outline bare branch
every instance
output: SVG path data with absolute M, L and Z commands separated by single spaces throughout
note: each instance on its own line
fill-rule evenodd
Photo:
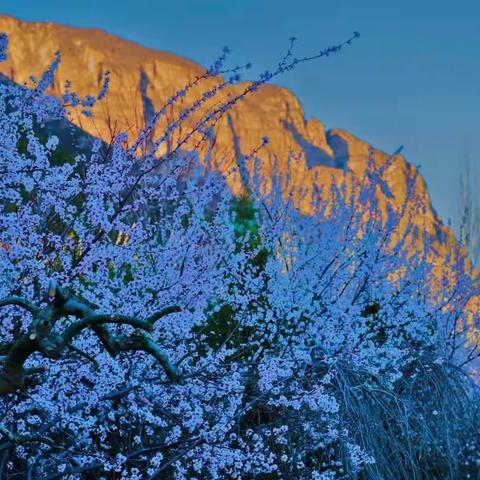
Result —
M 113 323 L 114 324 L 128 325 L 132 327 L 148 331 L 152 331 L 152 327 L 150 323 L 139 319 L 138 318 L 124 315 L 99 314 L 97 315 L 92 315 L 82 319 L 66 328 L 66 329 L 62 335 L 62 342 L 64 347 L 77 335 L 84 329 L 90 327 L 101 324 Z
M 38 308 L 29 301 L 22 297 L 13 296 L 11 297 L 7 297 L 1 300 L 0 301 L 0 307 L 8 306 L 11 305 L 18 306 L 28 311 L 33 315 L 36 315 L 38 312 Z
M 168 356 L 158 344 L 141 332 L 134 332 L 130 337 L 117 337 L 117 347 L 119 351 L 126 351 L 130 350 L 135 351 L 143 351 L 150 354 L 152 356 L 161 364 L 168 378 L 172 381 L 179 382 L 183 378 L 181 370 L 171 362 Z
M 164 308 L 158 312 L 152 315 L 148 318 L 147 322 L 152 325 L 158 320 L 163 317 L 173 313 L 177 313 L 182 311 L 181 307 L 177 306 L 169 306 Z
M 147 332 L 152 332 L 155 321 L 169 314 L 181 311 L 180 307 L 176 306 L 165 307 L 145 320 L 132 316 L 117 314 L 96 314 L 92 307 L 80 300 L 73 297 L 69 289 L 60 287 L 54 280 L 49 283 L 46 306 L 42 308 L 37 307 L 24 298 L 18 297 L 8 297 L 0 302 L 0 306 L 18 305 L 33 313 L 33 319 L 28 331 L 11 343 L 0 346 L 5 356 L 0 361 L 3 365 L 0 374 L 0 393 L 11 393 L 25 387 L 25 376 L 45 372 L 43 367 L 24 369 L 25 362 L 33 353 L 38 352 L 51 359 L 61 358 L 65 349 L 74 351 L 94 364 L 98 369 L 98 364 L 94 358 L 71 344 L 72 339 L 86 329 L 91 328 L 98 337 L 109 354 L 115 357 L 119 352 L 130 350 L 147 352 L 160 363 L 169 379 L 178 382 L 182 377 L 180 369 L 174 365 L 158 344 L 139 331 L 129 335 L 113 336 L 106 324 L 128 325 L 133 328 Z M 78 320 L 65 328 L 62 334 L 58 335 L 53 328 L 58 319 L 74 315 Z

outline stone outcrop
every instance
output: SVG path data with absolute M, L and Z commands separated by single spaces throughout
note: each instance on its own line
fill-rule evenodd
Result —
M 95 106 L 93 120 L 74 113 L 71 120 L 83 130 L 108 142 L 119 131 L 127 131 L 132 139 L 155 112 L 164 105 L 167 98 L 205 71 L 202 67 L 177 55 L 153 50 L 108 34 L 98 29 L 82 29 L 50 23 L 25 22 L 3 15 L 0 19 L 0 31 L 6 32 L 10 38 L 7 62 L 0 64 L 0 72 L 17 83 L 28 82 L 31 75 L 39 76 L 51 62 L 57 49 L 61 51 L 62 59 L 52 92 L 57 94 L 62 92 L 65 81 L 70 80 L 74 91 L 80 94 L 95 94 L 100 89 L 106 70 L 112 72 L 108 96 Z M 289 187 L 294 191 L 294 200 L 306 214 L 311 210 L 310 195 L 320 187 L 327 193 L 333 182 L 341 180 L 347 168 L 360 176 L 368 163 L 369 144 L 346 131 L 337 129 L 326 131 L 324 125 L 315 118 L 306 119 L 300 103 L 292 93 L 283 88 L 268 85 L 237 103 L 230 113 L 215 121 L 212 161 L 215 167 L 226 172 L 241 155 L 247 155 L 260 145 L 264 136 L 268 137 L 270 143 L 259 151 L 261 177 L 268 183 L 275 174 L 282 173 L 290 177 Z M 415 190 L 421 204 L 411 217 L 417 232 L 416 244 L 420 248 L 425 235 L 432 241 L 439 256 L 435 261 L 441 264 L 448 250 L 457 245 L 451 231 L 441 223 L 432 207 L 424 180 L 420 174 L 415 181 Z M 394 208 L 400 208 L 405 198 L 408 179 L 416 175 L 416 169 L 400 155 L 396 155 L 384 174 L 385 185 L 389 193 L 378 193 L 384 205 L 389 201 Z M 179 114 L 180 108 L 220 82 L 221 78 L 210 78 L 191 90 L 176 108 L 169 109 L 157 128 L 157 133 L 161 132 L 165 122 Z M 226 87 L 217 97 L 224 100 L 236 96 L 246 88 L 247 82 Z M 229 176 L 230 187 L 237 192 L 243 187 L 240 175 Z M 390 155 L 374 149 L 374 160 L 379 165 L 385 164 Z M 188 129 L 197 122 L 201 111 L 189 117 L 184 127 Z M 214 98 L 208 106 L 214 105 Z M 250 175 L 253 167 L 250 161 Z

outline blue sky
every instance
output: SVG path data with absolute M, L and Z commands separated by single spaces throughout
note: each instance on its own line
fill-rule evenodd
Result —
M 64 1 L 1 0 L 0 11 L 27 20 L 49 21 L 88 27 L 98 27 L 153 48 L 175 52 L 203 64 L 209 64 L 225 44 L 232 48 L 234 61 L 243 62 L 251 61 L 258 72 L 273 65 L 284 51 L 290 36 L 298 36 L 297 53 L 309 53 L 342 40 L 358 29 L 362 36 L 354 47 L 338 56 L 303 66 L 283 77 L 279 82 L 293 90 L 302 102 L 307 115 L 319 118 L 329 128 L 344 128 L 367 140 L 377 147 L 392 152 L 404 144 L 403 153 L 410 162 L 420 166 L 427 181 L 434 205 L 443 218 L 456 217 L 459 177 L 465 157 L 480 165 L 480 155 L 476 146 L 480 124 L 480 2 L 476 0 L 401 0 L 186 0 L 182 1 L 140 0 Z

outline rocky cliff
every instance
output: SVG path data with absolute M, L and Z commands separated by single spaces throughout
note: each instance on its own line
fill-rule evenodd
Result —
M 93 120 L 75 114 L 71 120 L 87 132 L 108 142 L 117 131 L 127 131 L 132 139 L 155 111 L 163 106 L 167 98 L 204 71 L 201 66 L 176 55 L 152 50 L 108 34 L 99 29 L 81 29 L 50 23 L 24 22 L 4 15 L 0 19 L 0 31 L 6 32 L 10 39 L 8 61 L 0 64 L 0 72 L 18 83 L 28 82 L 31 75 L 39 76 L 51 62 L 57 49 L 61 51 L 62 59 L 52 93 L 61 93 L 66 80 L 72 80 L 74 91 L 80 94 L 90 94 L 99 91 L 106 70 L 112 71 L 108 96 L 95 107 Z M 309 200 L 313 192 L 320 187 L 327 192 L 334 181 L 342 180 L 346 167 L 360 176 L 367 164 L 369 144 L 346 131 L 338 129 L 326 131 L 323 124 L 315 118 L 306 119 L 300 103 L 290 91 L 276 86 L 264 86 L 234 107 L 229 117 L 224 116 L 214 125 L 213 163 L 224 172 L 234 163 L 239 154 L 247 155 L 260 145 L 264 136 L 269 137 L 269 144 L 259 151 L 261 176 L 268 182 L 275 173 L 281 172 L 290 175 L 289 189 L 293 190 L 296 204 L 307 214 L 312 208 Z M 441 264 L 446 253 L 456 243 L 452 232 L 441 223 L 433 210 L 423 177 L 419 175 L 415 184 L 416 195 L 422 200 L 411 220 L 417 227 L 417 246 L 426 235 L 432 240 L 439 256 L 435 261 Z M 387 196 L 380 194 L 382 203 L 390 202 L 394 208 L 399 208 L 405 198 L 408 179 L 416 174 L 415 168 L 399 154 L 384 172 L 384 180 L 390 192 Z M 222 79 L 211 78 L 192 90 L 183 102 L 198 98 L 206 89 L 215 87 Z M 230 85 L 221 92 L 221 99 L 231 98 L 240 93 L 248 84 Z M 184 105 L 179 104 L 178 108 L 169 111 L 158 127 L 159 132 L 168 120 L 174 117 Z M 385 153 L 374 149 L 375 162 L 380 166 L 390 157 Z M 242 180 L 238 175 L 230 178 L 230 185 L 235 192 L 242 188 Z M 186 121 L 186 128 L 198 119 L 198 112 Z M 295 161 L 285 161 L 294 157 Z

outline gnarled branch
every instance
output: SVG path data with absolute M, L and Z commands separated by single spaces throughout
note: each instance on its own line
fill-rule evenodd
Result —
M 158 312 L 150 316 L 147 321 L 149 323 L 153 326 L 156 321 L 165 316 L 169 315 L 173 313 L 178 313 L 182 311 L 182 309 L 178 306 L 169 306 L 164 308 Z
M 50 282 L 47 298 L 47 306 L 39 308 L 23 297 L 8 297 L 0 301 L 0 306 L 13 305 L 20 306 L 32 313 L 33 319 L 28 331 L 8 345 L 2 345 L 5 355 L 0 361 L 4 365 L 0 370 L 0 393 L 14 392 L 25 386 L 25 376 L 42 372 L 42 367 L 31 369 L 24 368 L 25 362 L 33 353 L 38 352 L 51 359 L 61 358 L 66 348 L 76 351 L 91 361 L 96 361 L 83 352 L 71 345 L 71 341 L 84 330 L 90 328 L 98 337 L 109 354 L 114 356 L 123 351 L 143 351 L 154 357 L 163 368 L 168 378 L 173 381 L 180 381 L 182 377 L 180 369 L 171 362 L 167 355 L 155 341 L 142 332 L 152 332 L 155 321 L 167 315 L 181 311 L 179 306 L 168 306 L 144 320 L 131 316 L 116 314 L 99 314 L 83 301 L 73 297 L 67 288 L 62 288 L 54 282 Z M 129 336 L 125 335 L 113 336 L 108 328 L 107 324 L 127 325 L 137 330 Z M 53 328 L 58 320 L 69 316 L 77 317 L 76 321 L 67 326 L 61 334 L 54 333 Z
M 28 311 L 33 315 L 36 315 L 38 312 L 38 308 L 25 298 L 16 296 L 11 296 L 0 300 L 0 308 L 6 306 L 12 305 L 13 306 L 18 306 Z

